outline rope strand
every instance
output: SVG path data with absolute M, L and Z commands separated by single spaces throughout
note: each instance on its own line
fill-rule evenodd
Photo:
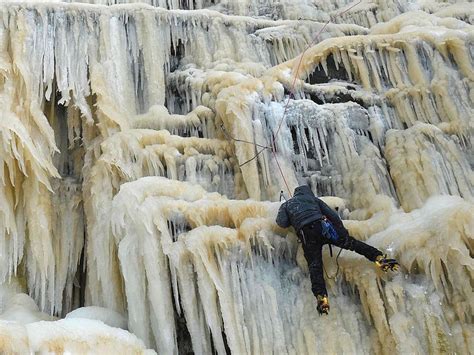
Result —
M 232 140 L 236 142 L 251 144 L 262 149 L 258 151 L 256 155 L 238 166 L 241 167 L 254 160 L 266 149 L 271 149 L 273 156 L 286 187 L 290 198 L 292 197 L 290 189 L 279 163 L 276 153 L 276 140 L 280 132 L 282 124 L 286 115 L 289 105 L 290 100 L 294 94 L 296 81 L 298 77 L 302 61 L 306 52 L 315 42 L 319 37 L 319 36 L 325 29 L 330 22 L 330 18 L 322 27 L 311 42 L 306 47 L 300 56 L 292 82 L 290 92 L 285 104 L 283 113 L 274 135 L 272 131 L 272 138 L 271 147 L 265 146 L 257 143 L 239 139 L 232 137 L 226 130 L 223 123 L 219 126 L 228 140 Z M 362 0 L 358 1 L 343 11 L 337 14 L 336 16 L 340 16 L 361 3 Z M 340 253 L 339 253 L 336 259 L 336 263 Z M 338 267 L 335 277 L 339 269 L 339 264 Z
M 324 272 L 326 276 L 326 278 L 331 279 L 337 280 L 337 278 L 339 271 L 339 266 L 338 259 L 343 249 L 341 247 L 340 250 L 337 255 L 336 258 L 336 263 L 337 267 L 335 275 L 332 277 L 331 277 L 328 275 L 324 266 L 323 267 Z

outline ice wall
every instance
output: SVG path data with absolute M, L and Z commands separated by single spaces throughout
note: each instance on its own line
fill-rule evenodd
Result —
M 127 351 L 146 352 L 145 347 L 164 353 L 362 353 L 469 353 L 473 347 L 474 212 L 473 199 L 473 34 L 471 6 L 465 3 L 396 1 L 349 2 L 343 1 L 178 1 L 0 3 L 0 264 L 0 351 Z M 367 260 L 348 252 L 341 253 L 337 278 L 335 261 L 324 252 L 331 306 L 330 317 L 317 317 L 305 262 L 293 231 L 279 229 L 274 222 L 281 190 L 287 198 L 300 183 L 309 183 L 315 192 L 338 210 L 351 234 L 383 250 L 400 260 L 402 272 L 394 277 L 379 274 Z M 76 310 L 80 318 L 106 307 L 105 313 L 128 323 L 129 334 L 92 321 L 69 319 L 70 312 L 82 306 L 93 306 L 87 311 Z

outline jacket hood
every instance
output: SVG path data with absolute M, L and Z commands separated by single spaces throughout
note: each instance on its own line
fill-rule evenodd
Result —
M 308 185 L 303 185 L 296 188 L 295 188 L 294 192 L 294 196 L 297 195 L 304 195 L 309 194 L 313 195 L 313 193 L 311 189 Z

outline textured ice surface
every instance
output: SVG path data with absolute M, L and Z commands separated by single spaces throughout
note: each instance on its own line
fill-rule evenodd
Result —
M 101 353 L 108 352 L 143 354 L 157 354 L 152 350 L 146 350 L 142 341 L 132 334 L 121 329 L 110 327 L 99 321 L 84 319 L 65 319 L 51 322 L 40 321 L 22 325 L 16 322 L 10 322 L 0 321 L 0 333 L 2 337 L 2 352 L 9 353 L 27 353 L 31 352 L 46 353 Z
M 473 347 L 474 216 L 473 83 L 473 13 L 470 4 L 432 1 L 365 1 L 343 13 L 352 3 L 345 1 L 268 0 L 222 1 L 112 1 L 76 2 L 0 2 L 0 324 L 0 352 L 145 352 L 145 347 L 163 353 L 297 353 L 468 353 Z M 403 271 L 396 276 L 380 275 L 366 259 L 349 252 L 341 253 L 338 279 L 327 277 L 331 309 L 329 317 L 317 317 L 305 262 L 293 231 L 278 228 L 274 222 L 281 190 L 286 198 L 300 183 L 309 183 L 314 191 L 338 210 L 351 234 L 383 250 L 400 261 Z M 323 251 L 328 277 L 336 274 L 336 263 Z M 130 330 L 113 329 L 94 319 Z M 327 20 L 332 22 L 317 36 Z

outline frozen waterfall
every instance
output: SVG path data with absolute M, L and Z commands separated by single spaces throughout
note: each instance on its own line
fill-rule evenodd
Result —
M 0 353 L 39 353 L 278 354 L 409 354 L 474 353 L 474 8 L 470 2 L 431 0 L 332 0 L 152 0 L 0 1 Z M 293 229 L 282 229 L 275 224 L 281 191 L 286 198 L 301 183 L 309 183 L 315 193 L 338 211 L 351 234 L 399 259 L 402 269 L 398 274 L 382 274 L 362 256 L 344 250 L 337 262 L 324 250 L 331 311 L 327 317 L 318 316 L 305 261 Z

